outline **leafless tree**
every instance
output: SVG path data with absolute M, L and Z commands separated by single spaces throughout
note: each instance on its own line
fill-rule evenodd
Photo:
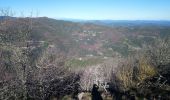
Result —
M 49 47 L 43 48 L 43 45 L 36 46 L 30 37 L 34 23 L 32 16 L 28 17 L 12 17 L 9 10 L 3 9 L 0 14 L 3 16 L 3 19 L 0 19 L 0 52 L 1 56 L 0 65 L 1 72 L 0 81 L 1 86 L 0 87 L 0 99 L 4 99 L 2 100 L 9 99 L 20 99 L 25 100 L 30 99 L 43 100 L 48 99 L 53 96 L 60 98 L 65 95 L 67 94 L 71 94 L 72 93 L 79 88 L 78 84 L 79 78 L 79 74 L 75 74 L 75 73 L 70 71 L 64 66 L 65 64 L 66 56 L 58 50 L 55 46 L 53 47 L 47 46 Z M 39 51 L 37 55 L 35 51 Z M 32 45 L 30 47 L 30 44 L 34 44 Z
M 96 65 L 90 66 L 83 70 L 80 80 L 80 84 L 81 88 L 85 91 L 91 91 L 93 84 L 98 84 L 101 90 L 104 91 L 105 91 L 105 85 L 103 84 L 109 83 L 111 80 L 112 74 L 115 70 L 116 66 L 117 67 L 119 60 L 118 58 L 113 58 L 115 59 L 111 59 L 107 60 L 104 62 L 100 64 Z
M 0 20 L 0 48 L 2 60 L 1 61 L 1 69 L 5 69 L 0 73 L 2 74 L 1 83 L 4 85 L 0 92 L 1 96 L 0 95 L 1 99 L 17 99 L 21 98 L 25 99 L 27 98 L 26 87 L 25 83 L 26 83 L 28 72 L 29 65 L 28 58 L 29 49 L 26 42 L 27 42 L 29 38 L 29 34 L 31 31 L 31 19 L 29 18 L 23 19 L 25 18 L 18 18 L 12 17 L 13 13 L 12 10 L 8 9 L 1 9 L 0 14 L 2 18 Z M 16 93 L 19 92 L 21 93 Z

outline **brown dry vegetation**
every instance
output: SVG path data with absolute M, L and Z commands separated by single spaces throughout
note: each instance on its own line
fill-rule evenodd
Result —
M 115 74 L 117 80 L 115 84 L 119 89 L 117 90 L 121 91 L 127 95 L 134 95 L 137 97 L 144 97 L 152 99 L 160 97 L 163 99 L 167 99 L 170 98 L 168 95 L 168 91 L 169 93 L 170 91 L 169 85 L 170 87 L 169 78 L 169 67 L 170 69 L 169 63 L 170 61 L 169 56 L 170 58 L 169 52 L 169 48 L 170 48 L 169 44 L 169 40 L 167 41 L 163 41 L 163 40 L 157 44 L 152 48 L 142 49 L 145 50 L 140 53 L 134 55 L 136 56 L 132 56 L 127 59 L 122 63 L 119 66 Z

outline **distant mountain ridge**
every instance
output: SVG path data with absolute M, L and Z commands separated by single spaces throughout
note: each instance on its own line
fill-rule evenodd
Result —
M 124 25 L 133 25 L 131 26 L 136 25 L 152 25 L 150 24 L 155 25 L 159 25 L 170 26 L 170 21 L 162 21 L 148 20 L 98 20 L 94 21 L 89 21 L 96 24 L 109 25 L 107 26 L 112 25 L 120 25 L 121 27 L 122 23 Z
M 99 25 L 109 25 L 114 24 L 119 25 L 124 24 L 129 25 L 127 24 L 137 25 L 141 25 L 146 24 L 144 25 L 148 24 L 161 25 L 170 26 L 170 20 L 112 20 L 108 19 L 94 20 L 80 19 L 65 18 L 58 18 L 61 20 L 71 21 L 74 22 L 87 23 L 91 23 Z

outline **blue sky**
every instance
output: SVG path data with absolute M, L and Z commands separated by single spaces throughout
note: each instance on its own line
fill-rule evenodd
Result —
M 22 14 L 20 13 L 23 12 L 25 16 L 27 16 L 32 12 L 36 15 L 38 11 L 38 16 L 45 16 L 53 18 L 63 18 L 84 19 L 103 19 L 124 20 L 170 20 L 170 0 L 0 0 L 0 8 L 6 8 L 8 7 L 15 11 L 18 16 Z

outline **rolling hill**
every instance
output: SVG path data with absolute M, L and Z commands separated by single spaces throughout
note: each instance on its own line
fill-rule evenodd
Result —
M 170 29 L 170 22 L 168 21 L 140 21 L 142 20 L 136 21 L 126 21 L 121 20 L 119 21 L 107 20 L 103 20 L 79 21 L 75 22 L 62 20 L 58 20 L 50 18 L 45 17 L 31 18 L 18 18 L 5 16 L 1 16 L 0 18 L 1 20 L 5 18 L 11 19 L 11 21 L 14 21 L 18 19 L 28 19 L 32 21 L 32 29 L 30 35 L 29 41 L 33 41 L 34 42 L 38 41 L 42 41 L 46 43 L 57 47 L 63 51 L 69 56 L 83 57 L 91 55 L 92 56 L 112 56 L 117 53 L 121 55 L 125 56 L 132 52 L 139 50 L 145 45 L 152 45 L 153 43 L 158 37 L 165 38 L 169 37 Z

